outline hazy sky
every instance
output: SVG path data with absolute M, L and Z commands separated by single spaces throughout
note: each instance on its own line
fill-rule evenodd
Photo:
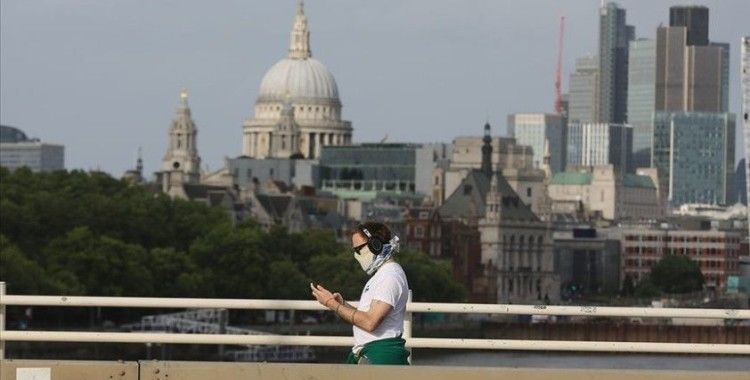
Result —
M 118 176 L 134 165 L 138 147 L 142 146 L 147 174 L 158 169 L 166 149 L 167 134 L 182 85 L 188 89 L 193 116 L 199 129 L 198 146 L 203 162 L 213 169 L 220 167 L 225 156 L 235 157 L 241 153 L 242 122 L 251 115 L 260 80 L 268 68 L 286 55 L 296 0 L 162 0 L 1 0 L 0 5 L 0 123 L 15 126 L 44 141 L 65 144 L 67 168 L 99 168 Z M 495 134 L 504 134 L 507 113 L 551 111 L 560 13 L 566 16 L 563 86 L 565 90 L 575 57 L 597 51 L 598 0 L 539 1 L 441 0 L 308 0 L 306 4 L 313 55 L 330 69 L 338 82 L 344 118 L 353 122 L 355 142 L 376 141 L 388 135 L 389 141 L 450 141 L 456 135 L 479 134 L 486 118 L 492 123 Z M 690 1 L 631 0 L 618 2 L 627 10 L 627 23 L 635 25 L 637 37 L 654 38 L 657 25 L 668 24 L 668 6 L 689 3 L 710 7 L 710 40 L 731 43 L 731 112 L 740 113 L 739 42 L 741 35 L 750 35 L 750 0 Z

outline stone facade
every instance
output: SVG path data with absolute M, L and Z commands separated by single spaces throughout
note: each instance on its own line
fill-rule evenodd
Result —
M 588 215 L 590 219 L 597 219 L 601 218 L 612 221 L 626 219 L 630 220 L 657 219 L 663 216 L 663 209 L 655 179 L 647 175 L 618 174 L 612 165 L 594 167 L 584 170 L 559 173 L 552 178 L 549 187 L 549 196 L 552 202 L 553 213 L 570 213 L 568 205 L 576 203 L 582 209 L 583 213 Z

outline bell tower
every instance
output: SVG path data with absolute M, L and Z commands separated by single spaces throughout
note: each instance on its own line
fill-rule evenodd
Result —
M 180 103 L 176 109 L 176 113 L 171 125 L 169 132 L 169 142 L 167 151 L 163 159 L 161 171 L 166 173 L 170 172 L 174 174 L 169 177 L 180 174 L 180 182 L 185 183 L 198 183 L 200 179 L 200 166 L 201 160 L 198 154 L 197 147 L 197 129 L 195 124 L 191 117 L 191 113 L 188 104 L 188 95 L 187 90 L 183 88 L 180 93 Z

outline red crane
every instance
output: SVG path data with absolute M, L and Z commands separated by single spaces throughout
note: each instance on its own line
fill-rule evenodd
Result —
M 562 114 L 562 105 L 561 82 L 562 59 L 563 51 L 564 21 L 565 17 L 561 14 L 560 19 L 559 44 L 558 58 L 556 70 L 555 85 L 555 98 L 554 109 L 557 114 Z

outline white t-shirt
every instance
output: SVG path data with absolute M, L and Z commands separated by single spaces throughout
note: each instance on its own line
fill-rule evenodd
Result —
M 373 299 L 381 301 L 394 307 L 381 322 L 377 329 L 370 333 L 353 325 L 353 333 L 355 344 L 355 350 L 371 341 L 395 337 L 403 334 L 403 324 L 409 289 L 406 276 L 401 266 L 395 262 L 387 262 L 369 279 L 362 292 L 357 309 L 361 311 L 368 311 Z

